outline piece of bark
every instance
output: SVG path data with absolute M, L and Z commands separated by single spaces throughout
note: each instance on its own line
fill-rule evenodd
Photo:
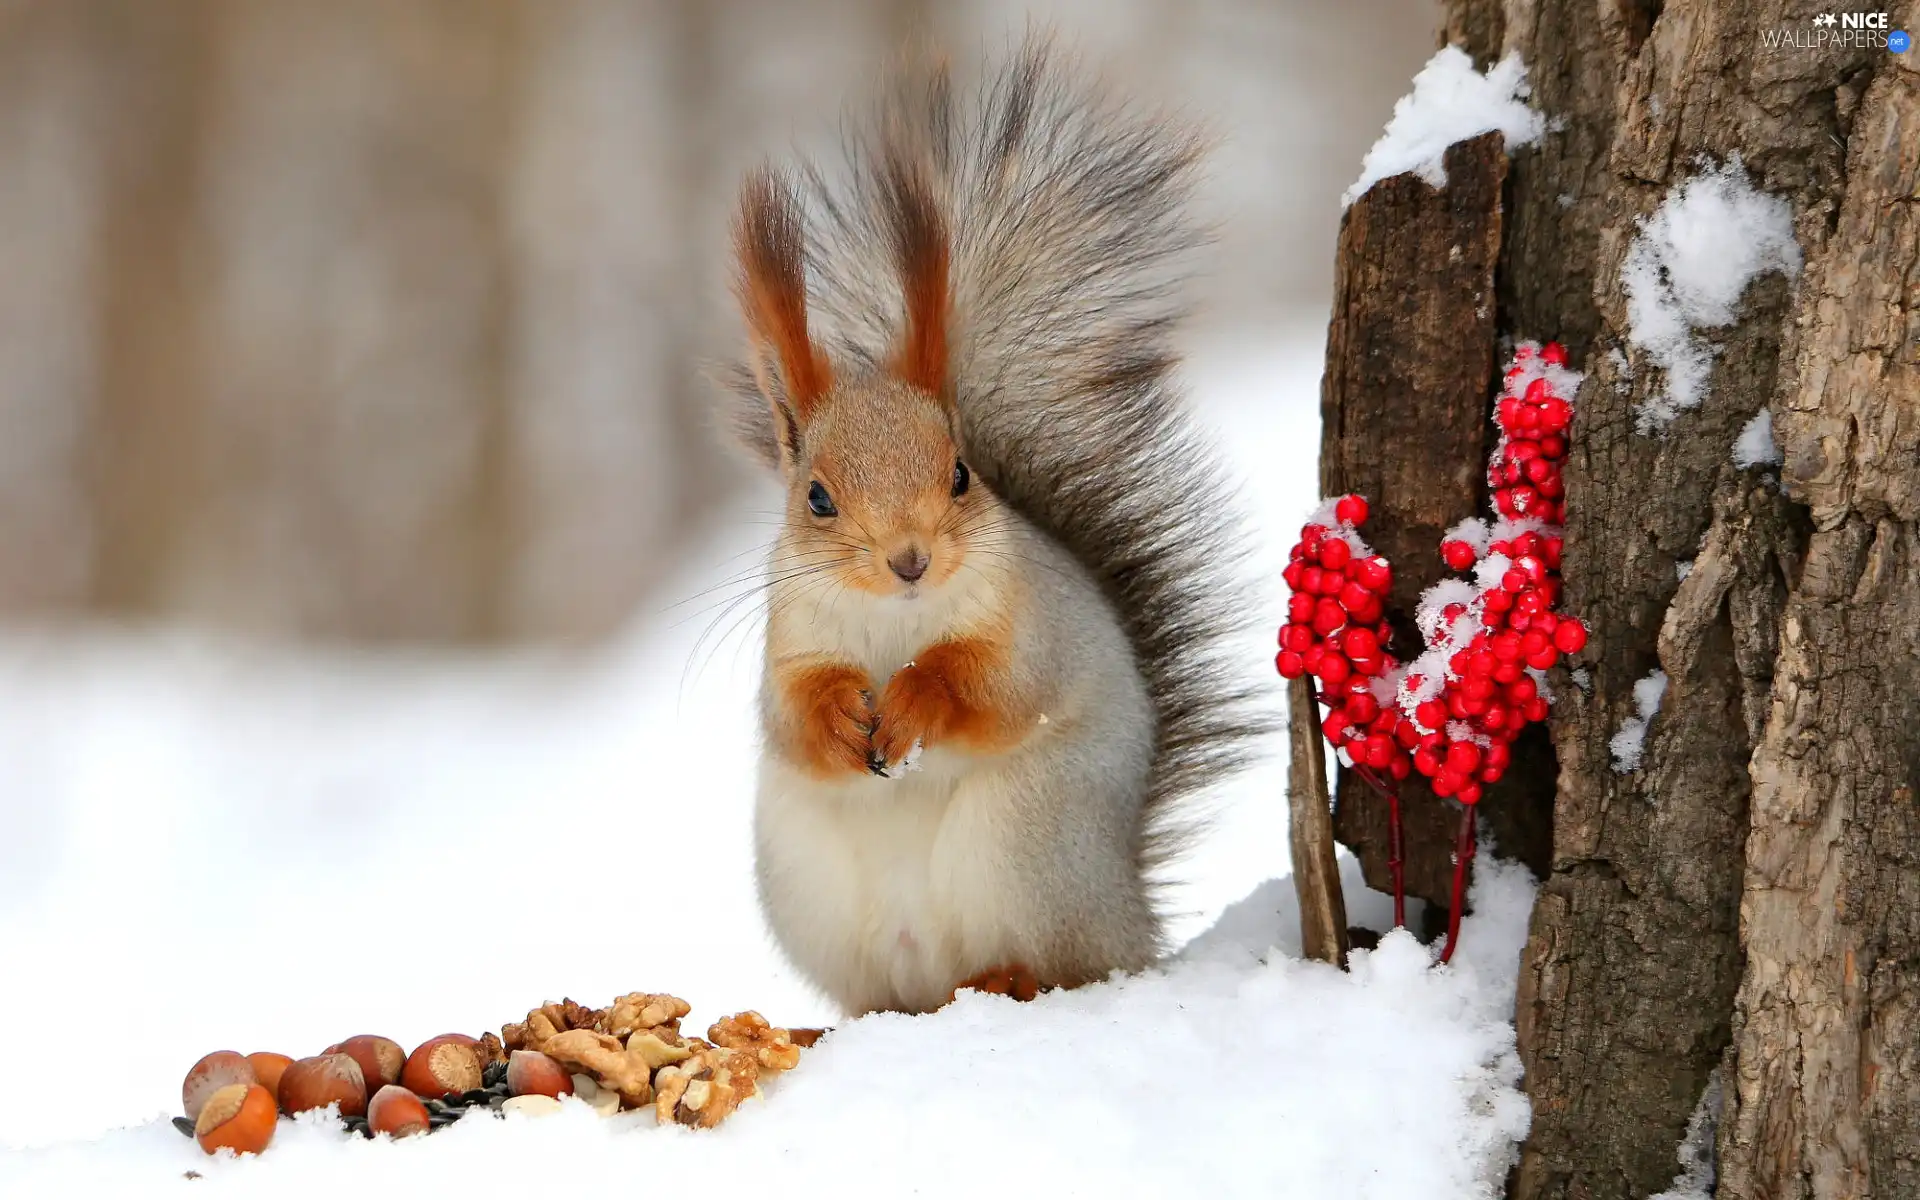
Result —
M 1318 709 L 1310 679 L 1303 677 L 1289 682 L 1289 734 L 1291 749 L 1289 780 L 1290 842 L 1293 877 L 1299 904 L 1304 956 L 1345 968 L 1348 947 L 1346 914 L 1335 850 L 1329 799 L 1326 789 L 1326 762 Z
M 1489 413 L 1496 372 L 1495 271 L 1502 240 L 1502 189 L 1508 162 L 1498 133 L 1454 145 L 1445 156 L 1447 186 L 1437 189 L 1411 173 L 1382 180 L 1352 204 L 1341 223 L 1322 398 L 1322 494 L 1363 493 L 1373 505 L 1363 536 L 1394 565 L 1394 582 L 1387 608 L 1395 656 L 1410 661 L 1424 648 L 1412 618 L 1421 592 L 1448 572 L 1438 553 L 1443 531 L 1487 508 L 1486 462 L 1494 442 Z M 1544 872 L 1551 840 L 1552 753 L 1544 734 L 1521 740 L 1506 780 L 1488 789 L 1480 807 L 1497 851 Z M 1449 903 L 1458 808 L 1438 799 L 1417 776 L 1402 784 L 1408 894 L 1442 906 Z M 1343 770 L 1336 789 L 1335 833 L 1360 859 L 1370 888 L 1389 890 L 1387 803 L 1373 788 Z

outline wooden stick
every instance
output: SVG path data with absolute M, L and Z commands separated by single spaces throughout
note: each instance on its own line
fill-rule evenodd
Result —
M 1327 789 L 1325 754 L 1319 713 L 1310 679 L 1303 677 L 1289 682 L 1289 731 L 1291 746 L 1289 785 L 1290 821 L 1290 849 L 1302 929 L 1302 947 L 1306 956 L 1345 968 L 1348 947 L 1346 914 L 1336 859 L 1330 803 Z

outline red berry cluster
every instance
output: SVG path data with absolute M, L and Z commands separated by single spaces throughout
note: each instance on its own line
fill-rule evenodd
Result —
M 1474 571 L 1474 582 L 1443 580 L 1423 595 L 1416 617 L 1428 649 L 1404 668 L 1388 653 L 1383 601 L 1392 577 L 1388 563 L 1366 549 L 1355 530 L 1368 515 L 1365 499 L 1349 495 L 1308 523 L 1284 576 L 1293 594 L 1276 666 L 1286 678 L 1313 675 L 1330 710 L 1322 729 L 1347 764 L 1403 780 L 1412 769 L 1431 779 L 1435 794 L 1475 805 L 1485 786 L 1500 779 L 1510 763 L 1512 742 L 1526 725 L 1548 717 L 1542 672 L 1585 646 L 1588 632 L 1579 620 L 1557 614 L 1564 505 L 1562 475 L 1571 406 L 1566 397 L 1580 377 L 1566 369 L 1562 347 L 1517 346 L 1495 414 L 1501 437 L 1488 470 L 1497 522 L 1465 521 L 1442 540 L 1442 556 L 1454 571 Z
M 1333 708 L 1321 725 L 1328 740 L 1353 762 L 1402 780 L 1411 770 L 1409 753 L 1417 738 L 1393 701 L 1392 687 L 1384 681 L 1396 664 L 1386 648 L 1391 633 L 1383 614 L 1393 575 L 1387 560 L 1371 553 L 1354 530 L 1368 518 L 1367 500 L 1355 495 L 1341 498 L 1305 526 L 1282 575 L 1293 592 L 1289 600 L 1289 622 L 1281 629 L 1277 669 L 1288 680 L 1311 674 L 1319 681 L 1322 700 Z

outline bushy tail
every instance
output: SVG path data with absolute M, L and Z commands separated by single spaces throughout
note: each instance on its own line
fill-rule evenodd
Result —
M 1240 533 L 1214 457 L 1192 426 L 1173 383 L 1172 329 L 1186 311 L 1179 290 L 1182 260 L 1201 240 L 1188 218 L 1188 199 L 1203 144 L 1194 133 L 1120 103 L 1058 54 L 1044 38 L 1032 38 L 975 96 L 958 98 L 944 67 L 903 72 L 869 120 L 848 130 L 846 169 L 830 176 L 810 167 L 794 182 L 807 218 L 808 303 L 817 344 L 856 370 L 879 369 L 901 342 L 905 318 L 897 258 L 902 233 L 932 192 L 950 239 L 949 375 L 968 461 L 994 490 L 1092 570 L 1121 614 L 1158 715 L 1158 748 L 1138 854 L 1149 877 L 1184 840 L 1178 802 L 1242 763 L 1252 738 L 1269 726 L 1225 645 L 1247 603 L 1232 584 Z M 743 374 L 742 420 L 752 440 L 768 442 L 766 404 Z

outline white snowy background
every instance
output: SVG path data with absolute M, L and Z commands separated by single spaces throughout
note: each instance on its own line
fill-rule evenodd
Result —
M 576 1105 L 552 1119 L 471 1120 L 425 1140 L 359 1142 L 319 1122 L 287 1123 L 262 1157 L 209 1159 L 168 1124 L 185 1068 L 213 1048 L 308 1054 L 351 1033 L 378 1032 L 410 1045 L 445 1030 L 480 1031 L 563 994 L 593 1004 L 634 988 L 677 992 L 695 1005 L 691 1026 L 746 1007 L 791 1025 L 835 1021 L 772 950 L 751 899 L 749 813 L 757 627 L 750 592 L 771 491 L 762 487 L 719 518 L 696 558 L 616 644 L 576 655 L 319 657 L 180 634 L 56 636 L 17 630 L 0 639 L 0 923 L 10 1086 L 0 1089 L 0 1194 L 537 1194 L 661 1189 L 866 1196 L 1012 1194 L 1446 1198 L 1495 1196 L 1527 1119 L 1511 1025 L 1514 985 L 1533 889 L 1523 871 L 1482 854 L 1461 953 L 1445 968 L 1404 932 L 1354 956 L 1349 973 L 1302 961 L 1287 862 L 1283 739 L 1212 798 L 1213 832 L 1182 867 L 1174 929 L 1186 948 L 1161 968 L 1024 1005 L 975 995 L 935 1015 L 844 1021 L 761 1101 L 712 1133 L 655 1128 L 647 1113 L 605 1122 Z M 1246 635 L 1246 669 L 1279 705 L 1271 632 L 1281 621 L 1279 570 L 1303 514 L 1314 507 L 1323 314 L 1266 336 L 1196 341 L 1187 374 L 1197 405 L 1241 481 L 1253 570 L 1275 583 Z M 1423 80 L 1453 115 L 1404 107 L 1367 172 L 1418 168 L 1450 139 L 1493 127 L 1532 137 L 1538 128 L 1513 118 L 1519 66 L 1479 91 L 1442 55 Z M 1381 927 L 1383 904 L 1346 863 L 1352 920 Z

